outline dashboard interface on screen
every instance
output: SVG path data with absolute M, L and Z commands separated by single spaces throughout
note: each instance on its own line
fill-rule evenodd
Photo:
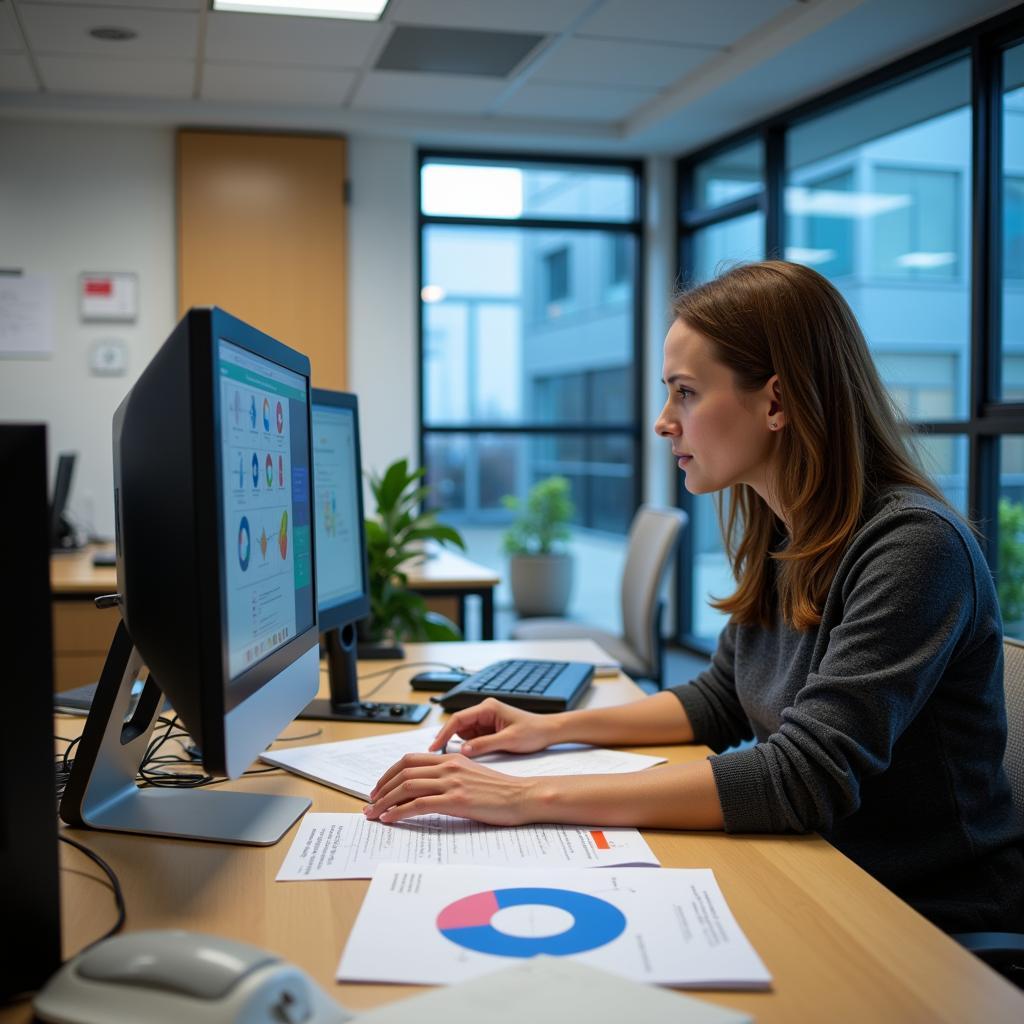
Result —
M 319 607 L 324 609 L 360 596 L 364 593 L 363 560 L 361 541 L 363 526 L 359 516 L 358 488 L 362 485 L 357 472 L 356 430 L 354 410 L 314 404 L 312 412 L 317 579 Z
M 223 550 L 228 637 L 228 669 L 232 680 L 314 624 L 306 378 L 220 338 L 218 352 L 222 476 Z

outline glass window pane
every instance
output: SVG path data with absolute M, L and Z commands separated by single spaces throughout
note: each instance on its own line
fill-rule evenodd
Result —
M 569 550 L 574 556 L 574 583 L 570 608 L 571 617 L 621 631 L 619 587 L 625 554 L 625 536 L 634 511 L 633 441 L 629 435 L 560 434 L 556 435 L 520 435 L 485 433 L 425 433 L 426 483 L 432 488 L 431 501 L 443 520 L 457 527 L 466 541 L 468 557 L 493 569 L 502 579 L 495 596 L 498 609 L 511 606 L 507 559 L 501 548 L 502 537 L 513 517 L 500 500 L 507 494 L 525 497 L 528 487 L 547 476 L 562 475 L 569 480 L 575 513 Z
M 484 160 L 445 159 L 437 158 L 424 163 L 421 169 L 421 210 L 426 215 L 478 217 L 510 219 L 533 218 L 627 222 L 635 220 L 638 213 L 637 181 L 629 167 L 578 166 L 554 163 L 495 164 Z
M 966 435 L 915 434 L 914 445 L 920 463 L 948 500 L 961 514 L 966 515 L 968 504 L 968 448 Z
M 763 147 L 760 138 L 729 150 L 697 165 L 694 172 L 694 209 L 705 209 L 717 207 L 762 192 L 764 176 Z
M 765 221 L 763 213 L 758 212 L 736 217 L 721 223 L 693 232 L 693 260 L 691 266 L 683 268 L 683 279 L 690 283 L 699 283 L 713 278 L 733 263 L 763 258 Z
M 1024 401 L 1024 375 L 1021 370 L 1024 353 L 1024 43 L 1007 50 L 1003 59 L 1003 199 L 1002 222 L 1003 244 L 1002 331 L 1002 399 L 1008 401 Z
M 998 565 L 996 574 L 997 588 L 1006 635 L 1024 639 L 1024 436 L 1014 435 L 1000 438 L 1000 494 L 998 512 Z
M 636 241 L 634 234 L 587 229 L 558 230 L 429 225 L 423 229 L 423 415 L 425 426 L 442 425 L 609 422 L 628 425 L 633 420 L 634 308 L 633 282 Z M 622 279 L 611 283 L 609 269 L 617 259 L 627 267 Z M 603 381 L 609 378 L 619 383 L 611 401 Z
M 967 416 L 968 397 L 970 293 L 969 285 L 971 154 L 970 65 L 965 58 L 798 125 L 787 134 L 786 257 L 810 266 L 834 280 L 857 316 L 893 397 L 912 421 L 945 420 Z

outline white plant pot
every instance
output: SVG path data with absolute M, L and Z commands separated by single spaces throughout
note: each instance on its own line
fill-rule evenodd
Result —
M 573 561 L 571 556 L 566 554 L 550 554 L 546 555 L 516 555 L 510 557 L 510 581 L 516 610 L 520 616 L 564 616 L 568 608 L 573 579 Z

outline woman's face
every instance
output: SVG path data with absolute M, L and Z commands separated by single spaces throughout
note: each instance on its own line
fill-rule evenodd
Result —
M 681 320 L 675 320 L 665 339 L 662 377 L 669 395 L 654 428 L 657 434 L 668 439 L 680 469 L 685 473 L 685 486 L 691 494 L 713 493 L 746 482 L 768 501 L 770 470 L 778 434 L 786 422 L 775 396 L 777 379 L 773 377 L 759 392 L 738 391 L 732 370 L 713 357 L 711 343 Z

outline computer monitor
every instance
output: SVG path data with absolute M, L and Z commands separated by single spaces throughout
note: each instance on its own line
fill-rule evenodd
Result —
M 121 622 L 102 673 L 61 810 L 65 821 L 96 827 L 252 843 L 274 843 L 310 801 L 223 791 L 137 788 L 133 784 L 144 749 L 136 745 L 151 732 L 162 690 L 199 748 L 207 773 L 232 778 L 237 777 L 317 693 L 319 677 L 310 436 L 309 359 L 219 309 L 191 309 L 164 343 L 116 411 L 113 425 L 115 536 Z M 126 722 L 132 684 L 142 664 L 150 669 L 146 687 Z
M 369 615 L 370 607 L 363 506 L 358 404 L 356 395 L 315 388 L 312 393 L 312 432 L 317 593 L 322 644 L 326 651 L 330 684 L 330 699 L 313 700 L 299 717 L 307 718 L 411 724 L 423 720 L 430 708 L 421 704 L 363 701 L 359 700 L 356 652 L 356 623 Z
M 63 452 L 59 455 L 52 498 L 49 509 L 50 545 L 53 550 L 67 550 L 79 547 L 73 530 L 65 515 L 76 458 L 76 452 Z

